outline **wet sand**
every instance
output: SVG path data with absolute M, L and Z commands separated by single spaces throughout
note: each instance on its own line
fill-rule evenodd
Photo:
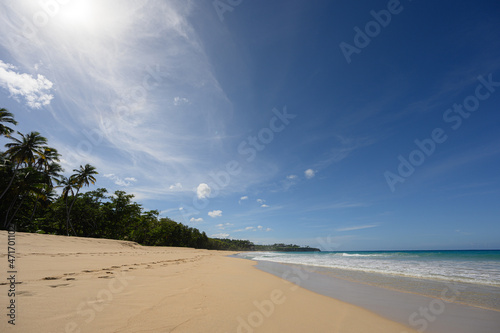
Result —
M 321 268 L 311 266 L 282 264 L 262 261 L 256 266 L 262 270 L 277 275 L 307 289 L 372 311 L 382 316 L 423 332 L 436 333 L 468 333 L 472 332 L 491 333 L 500 332 L 500 312 L 498 306 L 498 298 L 499 288 L 460 283 L 461 284 L 390 276 L 381 274 L 361 273 L 345 270 Z M 474 306 L 463 303 L 475 304 Z

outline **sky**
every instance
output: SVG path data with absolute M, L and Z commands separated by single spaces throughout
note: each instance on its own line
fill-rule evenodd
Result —
M 0 106 L 14 113 L 20 133 L 39 131 L 61 154 L 66 176 L 82 164 L 91 163 L 99 172 L 96 185 L 86 190 L 104 187 L 111 193 L 119 189 L 131 193 L 143 208 L 206 232 L 208 236 L 250 240 L 258 244 L 293 243 L 334 251 L 361 250 L 500 249 L 500 5 L 499 1 L 347 0 L 273 0 L 185 0 L 155 1 L 69 0 L 7 0 L 0 3 Z

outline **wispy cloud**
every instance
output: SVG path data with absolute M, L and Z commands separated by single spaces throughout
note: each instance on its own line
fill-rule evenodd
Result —
M 203 218 L 199 217 L 201 218 L 192 218 L 191 217 L 190 222 L 196 223 L 200 223 L 204 221 Z
M 341 228 L 336 229 L 337 232 L 341 232 L 350 231 L 366 229 L 371 228 L 378 227 L 378 225 L 376 224 L 372 224 L 370 225 L 364 225 L 356 226 Z
M 179 106 L 180 105 L 189 103 L 189 100 L 188 99 L 183 97 L 178 97 L 178 96 L 174 98 L 173 102 L 175 106 Z
M 13 98 L 17 100 L 20 97 L 24 99 L 25 103 L 29 108 L 36 109 L 40 109 L 42 106 L 49 105 L 54 96 L 50 93 L 53 87 L 53 83 L 42 75 L 38 74 L 36 78 L 29 74 L 16 72 L 17 68 L 11 64 L 5 63 L 0 59 L 0 87 L 8 91 Z
M 104 177 L 107 178 L 111 179 L 116 185 L 121 186 L 127 187 L 131 185 L 136 182 L 137 182 L 137 179 L 133 177 L 127 177 L 123 179 L 114 174 L 105 174 Z
M 60 5 L 55 15 L 49 17 L 47 23 L 30 36 L 23 34 L 25 18 L 32 18 L 34 12 L 43 10 L 38 3 L 20 0 L 7 5 L 1 5 L 0 18 L 3 23 L 0 46 L 7 49 L 19 68 L 28 68 L 41 74 L 35 75 L 19 73 L 12 64 L 0 63 L 0 88 L 7 89 L 14 98 L 22 98 L 29 107 L 36 109 L 47 104 L 63 134 L 71 134 L 72 140 L 59 139 L 56 148 L 61 151 L 73 151 L 75 156 L 73 166 L 87 162 L 84 155 L 78 152 L 78 147 L 84 147 L 93 155 L 106 153 L 108 158 L 93 164 L 102 173 L 114 173 L 126 165 L 144 185 L 140 194 L 143 198 L 175 195 L 169 187 L 178 182 L 191 189 L 206 181 L 208 170 L 219 168 L 220 159 L 212 159 L 215 153 L 220 156 L 220 142 L 216 142 L 215 133 L 224 134 L 232 106 L 218 82 L 211 61 L 197 32 L 190 22 L 194 7 L 190 1 L 183 2 L 85 1 L 92 13 L 92 19 L 87 22 L 68 22 L 72 4 Z M 79 144 L 87 139 L 82 130 L 93 131 L 100 141 L 83 146 Z M 227 191 L 237 184 L 233 181 Z M 183 106 L 183 112 L 178 111 L 179 106 Z
M 370 205 L 368 203 L 358 202 L 344 201 L 346 202 L 340 202 L 328 204 L 317 205 L 309 207 L 304 211 L 310 211 L 329 210 L 346 209 L 353 208 L 366 207 Z
M 227 233 L 215 233 L 217 234 L 213 234 L 209 237 L 218 238 L 228 238 L 230 235 Z
M 225 228 L 229 227 L 234 225 L 231 223 L 220 223 L 222 224 L 217 224 L 216 227 L 222 230 L 227 229 Z

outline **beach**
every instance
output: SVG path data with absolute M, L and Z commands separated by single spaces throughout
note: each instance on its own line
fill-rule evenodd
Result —
M 15 274 L 9 274 L 7 250 L 7 231 L 0 231 L 1 255 L 0 269 L 3 281 L 0 287 L 0 304 L 4 312 L 0 325 L 0 331 L 7 332 L 238 332 L 417 332 L 401 324 L 361 307 L 337 300 L 302 288 L 281 278 L 255 268 L 255 261 L 228 257 L 232 253 L 185 248 L 157 247 L 144 247 L 132 242 L 111 240 L 22 233 L 15 233 Z M 15 325 L 9 324 L 8 307 L 13 299 L 15 303 Z M 10 285 L 7 277 L 15 275 L 15 297 L 8 296 Z

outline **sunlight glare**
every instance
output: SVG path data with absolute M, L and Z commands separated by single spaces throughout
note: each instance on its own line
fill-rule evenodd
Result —
M 65 24 L 72 25 L 81 25 L 89 27 L 93 25 L 95 18 L 95 12 L 93 7 L 91 1 L 85 0 L 74 0 L 62 7 L 61 16 Z

